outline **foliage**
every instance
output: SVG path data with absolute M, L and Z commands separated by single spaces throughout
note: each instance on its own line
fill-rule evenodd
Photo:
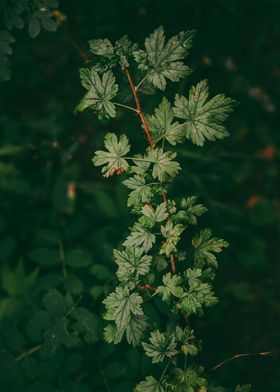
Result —
M 200 146 L 204 144 L 205 139 L 212 141 L 224 138 L 228 134 L 223 124 L 232 108 L 234 101 L 219 94 L 207 102 L 208 94 L 207 81 L 202 81 L 191 88 L 188 101 L 184 96 L 176 95 L 174 109 L 164 96 L 154 115 L 143 115 L 138 96 L 138 90 L 141 84 L 151 85 L 164 91 L 166 87 L 166 78 L 174 82 L 189 74 L 189 69 L 182 61 L 187 55 L 194 32 L 183 32 L 165 42 L 164 28 L 158 27 L 145 41 L 145 50 L 130 50 L 130 44 L 124 51 L 126 62 L 120 65 L 130 84 L 137 109 L 118 102 L 114 105 L 110 100 L 114 97 L 119 89 L 112 71 L 104 71 L 102 78 L 96 69 L 102 69 L 99 65 L 81 70 L 81 82 L 89 91 L 77 108 L 79 112 L 91 107 L 101 120 L 116 116 L 115 105 L 136 111 L 141 121 L 150 145 L 143 154 L 127 155 L 131 148 L 127 137 L 124 133 L 119 137 L 114 133 L 107 133 L 105 137 L 105 147 L 108 151 L 97 151 L 93 159 L 94 166 L 101 166 L 104 178 L 118 174 L 124 174 L 128 177 L 122 183 L 131 190 L 127 204 L 138 217 L 123 245 L 125 250 L 114 250 L 115 261 L 118 266 L 117 275 L 120 284 L 103 302 L 106 309 L 104 318 L 112 323 L 105 328 L 105 340 L 109 343 L 117 344 L 126 336 L 127 343 L 137 346 L 141 344 L 147 356 L 156 364 L 169 360 L 159 382 L 151 375 L 137 385 L 136 390 L 161 391 L 169 390 L 194 392 L 197 387 L 207 386 L 207 380 L 199 375 L 203 373 L 203 368 L 197 369 L 191 365 L 187 366 L 186 357 L 196 355 L 200 349 L 192 332 L 184 325 L 192 314 L 202 315 L 205 307 L 210 307 L 217 302 L 212 286 L 217 260 L 215 254 L 229 245 L 223 240 L 213 237 L 210 229 L 204 229 L 193 236 L 193 269 L 185 257 L 179 268 L 175 263 L 180 249 L 181 237 L 190 225 L 196 225 L 198 217 L 206 212 L 206 208 L 196 202 L 196 197 L 190 196 L 181 200 L 178 208 L 175 201 L 167 197 L 167 187 L 182 168 L 176 160 L 176 152 L 164 149 L 164 141 L 174 146 L 185 138 Z M 162 333 L 158 324 L 145 313 L 144 302 L 150 301 L 157 295 L 169 306 L 172 320 Z M 111 59 L 118 57 L 117 46 L 106 40 L 90 41 L 91 51 L 112 66 Z M 162 273 L 155 269 L 153 260 L 160 255 L 166 260 L 170 259 L 171 272 Z M 143 79 L 135 87 L 130 71 L 134 59 Z M 186 120 L 182 123 L 173 122 L 175 117 Z M 163 269 L 169 269 L 166 261 Z M 176 326 L 175 333 L 171 331 Z M 131 46 L 137 48 L 136 43 Z
M 278 261 L 279 205 L 278 185 L 279 166 L 276 106 L 279 96 L 277 44 L 279 40 L 278 18 L 279 7 L 272 1 L 250 7 L 248 1 L 240 2 L 171 1 L 96 1 L 75 2 L 70 0 L 59 4 L 69 23 L 63 23 L 54 34 L 42 33 L 37 39 L 30 39 L 26 31 L 13 28 L 10 32 L 16 41 L 12 58 L 13 82 L 1 84 L 0 146 L 0 180 L 1 200 L 0 223 L 0 336 L 1 389 L 12 391 L 93 391 L 130 392 L 136 383 L 144 389 L 167 390 L 175 383 L 178 389 L 192 388 L 200 392 L 217 392 L 234 391 L 229 385 L 252 382 L 254 391 L 279 391 L 277 355 L 241 357 L 211 372 L 211 367 L 236 353 L 272 350 L 280 344 L 274 330 L 277 326 Z M 135 40 L 144 40 L 154 26 L 162 23 L 166 26 L 165 47 L 171 36 L 187 26 L 196 27 L 195 44 L 190 53 L 187 64 L 196 71 L 176 84 L 166 77 L 166 96 L 146 78 L 138 88 L 143 114 L 153 139 L 160 149 L 178 153 L 171 161 L 178 161 L 181 170 L 175 181 L 165 182 L 145 175 L 147 162 L 127 159 L 128 170 L 106 181 L 100 174 L 100 168 L 89 165 L 93 150 L 109 151 L 102 147 L 104 134 L 113 130 L 119 142 L 121 134 L 127 134 L 131 151 L 125 155 L 142 159 L 147 147 L 135 110 L 126 114 L 117 103 L 134 106 L 129 84 L 124 74 L 126 65 L 138 85 L 147 73 L 138 69 L 133 53 L 140 50 L 146 51 L 144 44 L 134 45 L 127 37 L 114 41 L 125 32 Z M 175 127 L 187 120 L 175 117 L 173 93 L 189 99 L 188 89 L 205 77 L 209 80 L 210 94 L 204 105 L 222 90 L 242 103 L 228 124 L 232 136 L 218 143 L 205 142 L 205 149 L 186 141 L 186 127 Z M 82 69 L 95 69 L 101 77 L 107 71 L 112 71 L 119 89 L 111 101 L 116 112 L 115 121 L 99 122 L 96 107 L 83 116 L 74 116 L 72 110 L 87 91 L 80 85 L 77 70 L 83 58 Z M 130 326 L 119 344 L 108 344 L 102 337 L 101 329 L 110 342 L 118 341 L 117 329 L 113 321 L 102 321 L 105 297 L 116 289 L 118 281 L 125 285 L 138 280 L 153 288 L 130 289 L 130 294 L 137 292 L 145 301 L 140 305 L 146 317 L 131 315 Z M 207 245 L 206 252 L 223 262 L 210 295 L 223 299 L 210 312 L 200 300 L 199 290 L 213 284 L 213 264 L 204 257 L 194 265 L 195 248 L 191 239 L 198 238 L 205 227 L 212 227 L 213 235 L 198 242 Z M 141 341 L 151 344 L 149 339 L 155 330 L 167 337 L 175 334 L 177 355 L 154 364 L 141 345 Z M 44 298 L 55 289 L 65 301 L 72 297 L 74 309 L 65 317 L 54 317 L 46 308 Z M 178 326 L 172 310 L 176 298 L 194 292 L 196 313 L 189 316 L 186 325 L 181 315 Z M 147 238 L 148 253 L 136 253 L 141 246 L 122 246 L 129 225 L 136 237 L 142 232 Z M 213 253 L 211 240 L 219 234 L 232 244 L 225 253 Z M 92 37 L 108 36 L 114 48 L 104 57 L 98 48 L 110 41 L 95 39 L 90 41 L 88 54 L 83 43 Z M 172 211 L 173 225 L 155 219 L 166 214 L 162 193 L 167 191 L 168 211 Z M 175 246 L 180 248 L 174 260 L 177 271 L 172 273 L 170 256 Z M 125 341 L 140 335 L 144 330 L 144 336 L 135 348 Z M 58 25 L 63 15 L 54 8 L 53 18 Z M 39 311 L 38 328 L 29 329 L 34 317 Z M 48 331 L 58 328 L 57 339 L 49 338 Z M 61 324 L 68 327 L 66 336 L 58 329 Z M 174 371 L 184 367 L 184 356 L 188 372 Z M 189 279 L 185 273 L 188 268 L 193 271 Z M 130 206 L 125 209 L 125 200 L 128 195 Z M 184 378 L 194 380 L 185 386 Z M 210 207 L 207 215 L 202 203 Z M 74 316 L 79 307 L 79 322 Z M 206 368 L 201 374 L 198 363 Z M 151 176 L 153 166 L 151 162 L 148 170 Z

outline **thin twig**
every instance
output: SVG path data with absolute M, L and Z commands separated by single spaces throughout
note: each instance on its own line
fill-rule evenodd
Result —
M 219 368 L 225 364 L 226 363 L 231 361 L 235 359 L 244 358 L 242 357 L 257 356 L 267 356 L 271 355 L 276 352 L 274 351 L 267 351 L 267 352 L 249 353 L 245 353 L 237 354 L 225 360 L 220 363 L 219 363 L 210 369 L 209 372 L 211 372 Z
M 82 299 L 83 297 L 83 295 L 80 295 L 80 297 L 78 299 L 72 306 L 64 315 L 63 317 L 64 319 L 68 317 L 75 309 Z
M 15 358 L 16 361 L 20 361 L 32 354 L 38 351 L 42 348 L 43 344 L 41 343 L 28 350 L 19 355 Z
M 151 73 L 150 70 L 138 84 L 135 88 L 136 91 L 138 91 L 141 85 L 147 78 L 150 74 Z
M 134 98 L 136 104 L 137 112 L 139 116 L 141 121 L 148 140 L 150 145 L 153 149 L 155 149 L 155 145 L 150 133 L 150 132 L 145 119 L 142 112 L 136 88 L 134 84 L 130 74 L 127 68 L 125 68 L 124 71 L 126 75 L 130 85 Z
M 134 108 L 127 105 L 122 104 L 117 102 L 112 101 L 113 104 L 117 106 L 125 108 L 135 112 L 138 113 L 138 111 Z
M 171 254 L 170 256 L 170 260 L 172 272 L 174 275 L 176 272 L 176 268 L 175 263 L 174 254 Z
M 156 148 L 155 144 L 151 136 L 149 128 L 143 115 L 138 95 L 137 91 L 141 82 L 135 87 L 131 76 L 127 68 L 125 68 L 124 71 L 126 75 L 130 85 L 134 98 L 137 110 L 137 112 L 139 116 L 141 121 L 148 140 L 151 147 L 154 149 Z M 170 260 L 172 272 L 174 274 L 176 273 L 176 269 L 174 255 L 172 254 L 170 258 Z M 167 200 L 166 193 L 163 193 L 163 199 L 166 204 Z
M 171 359 L 167 364 L 160 378 L 159 383 L 160 384 L 163 379 L 164 376 L 167 370 L 171 363 Z
M 146 289 L 152 291 L 156 291 L 157 289 L 148 284 L 144 284 L 146 285 L 139 285 L 138 288 L 144 290 Z

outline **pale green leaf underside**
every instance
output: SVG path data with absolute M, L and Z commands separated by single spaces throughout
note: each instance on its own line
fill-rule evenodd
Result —
M 176 297 L 180 297 L 183 293 L 183 288 L 179 285 L 181 285 L 182 281 L 181 277 L 177 275 L 173 275 L 169 272 L 163 276 L 163 285 L 158 287 L 157 289 L 157 293 L 161 295 L 163 301 L 169 301 L 172 296 Z
M 75 110 L 78 111 L 83 111 L 87 108 L 92 108 L 97 114 L 99 119 L 106 119 L 115 117 L 116 113 L 115 106 L 111 101 L 116 95 L 118 90 L 118 86 L 115 82 L 115 78 L 111 71 L 104 72 L 101 78 L 98 72 L 92 69 L 82 68 L 80 72 L 81 83 L 88 91 L 85 96 L 84 96 Z
M 194 255 L 194 259 L 197 266 L 202 266 L 205 264 L 212 266 L 217 267 L 217 261 L 215 253 L 220 253 L 224 248 L 228 247 L 228 243 L 222 239 L 217 238 L 212 236 L 212 231 L 209 229 L 205 229 L 200 231 L 201 232 L 193 237 L 192 243 L 195 249 Z
M 173 160 L 177 154 L 174 152 L 169 152 L 171 151 L 164 152 L 162 148 L 155 149 L 149 149 L 148 152 L 147 157 L 153 164 L 152 174 L 153 178 L 158 179 L 161 183 L 175 176 L 181 169 L 179 163 Z
M 129 142 L 125 134 L 120 135 L 119 141 L 116 134 L 112 133 L 107 133 L 105 137 L 105 141 L 104 143 L 107 151 L 102 151 L 100 150 L 95 152 L 95 156 L 92 160 L 95 166 L 103 166 L 101 171 L 102 171 L 104 177 L 108 177 L 116 173 L 121 173 L 127 170 L 129 166 L 127 162 L 123 157 L 130 151 L 130 147 Z
M 173 123 L 174 117 L 174 113 L 171 105 L 167 99 L 164 96 L 159 106 L 155 110 L 153 115 L 147 115 L 145 116 L 148 126 L 153 137 L 156 143 L 163 139 L 167 140 L 173 146 L 183 141 L 185 137 L 185 135 L 181 127 L 178 127 L 179 123 L 177 121 Z
M 226 97 L 222 94 L 219 94 L 207 101 L 208 97 L 208 84 L 207 80 L 203 80 L 195 86 L 191 87 L 188 98 L 177 94 L 175 97 L 175 103 L 174 112 L 176 117 L 185 120 L 179 127 L 184 131 L 186 138 L 190 140 L 195 144 L 199 146 L 203 146 L 206 139 L 210 141 L 213 141 L 217 139 L 222 139 L 228 135 L 228 132 L 222 123 L 227 119 L 228 115 L 232 110 L 234 101 L 231 99 Z
M 166 336 L 165 334 L 161 333 L 157 330 L 157 331 L 151 333 L 151 337 L 149 339 L 149 343 L 142 342 L 142 345 L 146 353 L 146 355 L 152 358 L 152 362 L 155 363 L 162 362 L 165 357 L 171 358 L 177 354 L 175 337 L 174 335 Z
M 146 183 L 146 181 L 144 177 L 139 175 L 134 175 L 134 176 L 127 179 L 127 180 L 123 181 L 123 183 L 127 188 L 132 190 L 129 195 L 128 200 L 128 207 L 134 206 L 136 205 L 150 202 L 154 193 L 152 186 L 148 183 Z
M 135 279 L 137 280 L 140 276 L 144 276 L 149 272 L 152 260 L 152 257 L 147 255 L 143 255 L 143 249 L 134 246 L 130 247 L 127 247 L 125 251 L 114 250 L 114 255 L 115 261 L 119 267 L 117 273 L 119 280 L 124 282 Z
M 114 320 L 119 330 L 125 331 L 130 322 L 132 315 L 137 316 L 143 316 L 143 311 L 141 305 L 143 301 L 142 297 L 135 293 L 131 293 L 127 287 L 118 286 L 115 291 L 108 296 L 103 302 L 105 304 L 107 312 L 106 317 L 109 320 Z
M 136 391 L 134 392 L 164 392 L 165 390 L 161 384 L 152 376 L 148 376 L 136 386 Z
M 164 392 L 165 390 L 164 388 L 159 381 L 158 381 L 152 376 L 148 376 L 136 386 L 136 392 Z
M 193 31 L 186 32 L 182 32 L 177 35 L 172 37 L 166 42 L 163 27 L 159 26 L 145 41 L 145 50 L 139 50 L 134 52 L 135 61 L 139 63 L 139 69 L 148 73 L 148 81 L 161 90 L 164 90 L 166 86 L 166 79 L 176 82 L 190 73 L 190 69 L 181 61 L 187 56 L 193 37 Z
M 139 224 L 136 223 L 133 228 L 131 233 L 123 244 L 125 246 L 130 246 L 143 247 L 144 252 L 148 252 L 152 247 L 156 240 L 155 235 L 148 230 L 143 227 Z

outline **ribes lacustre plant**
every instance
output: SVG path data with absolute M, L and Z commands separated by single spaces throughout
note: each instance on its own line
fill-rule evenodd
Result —
M 172 200 L 168 194 L 168 186 L 182 170 L 176 159 L 175 147 L 178 143 L 189 142 L 201 147 L 208 141 L 213 141 L 229 136 L 224 124 L 235 103 L 221 93 L 209 99 L 207 80 L 203 80 L 191 87 L 187 95 L 176 95 L 172 104 L 164 95 L 152 114 L 144 113 L 140 98 L 142 94 L 155 94 L 157 90 L 164 91 L 168 82 L 178 82 L 189 75 L 191 69 L 182 62 L 188 54 L 194 35 L 193 31 L 182 32 L 166 41 L 163 27 L 159 27 L 144 41 L 144 49 L 133 43 L 125 36 L 113 43 L 107 39 L 95 39 L 88 42 L 92 58 L 80 71 L 81 83 L 87 91 L 75 110 L 82 111 L 89 108 L 102 120 L 114 118 L 117 110 L 127 110 L 136 115 L 147 139 L 148 145 L 145 151 L 130 155 L 129 134 L 108 132 L 105 136 L 105 150 L 95 152 L 93 162 L 95 166 L 101 166 L 102 175 L 107 178 L 116 174 L 124 176 L 123 184 L 130 190 L 127 203 L 136 219 L 120 249 L 114 249 L 114 258 L 117 268 L 118 287 L 103 301 L 106 309 L 104 318 L 110 322 L 104 330 L 105 341 L 116 344 L 125 339 L 133 346 L 140 347 L 157 367 L 154 375 L 149 375 L 135 387 L 138 392 L 182 391 L 187 392 L 223 391 L 223 388 L 211 386 L 207 381 L 202 367 L 194 364 L 192 358 L 198 354 L 200 348 L 189 320 L 192 315 L 202 316 L 204 308 L 212 306 L 217 302 L 212 283 L 218 263 L 215 255 L 228 246 L 227 242 L 212 235 L 211 229 L 207 228 L 198 231 L 191 239 L 191 249 L 186 253 L 182 235 L 208 210 L 191 194 L 180 200 Z M 168 306 L 170 313 L 169 323 L 163 327 L 145 313 L 145 303 L 160 300 Z M 131 93 L 130 102 L 120 100 L 121 94 L 115 75 L 125 77 Z M 236 391 L 248 391 L 248 386 L 237 386 Z

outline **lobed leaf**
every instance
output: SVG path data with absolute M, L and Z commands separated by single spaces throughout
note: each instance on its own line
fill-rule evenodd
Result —
M 148 376 L 136 386 L 136 392 L 165 392 L 165 389 L 160 382 L 156 380 L 153 376 Z
M 162 148 L 153 149 L 149 148 L 148 150 L 147 159 L 150 160 L 153 165 L 152 174 L 153 178 L 158 178 L 159 182 L 163 182 L 174 177 L 181 170 L 180 166 L 178 162 L 173 161 L 177 154 L 174 152 L 164 152 Z
M 105 146 L 108 151 L 96 151 L 93 159 L 92 160 L 95 166 L 103 166 L 101 171 L 102 171 L 104 177 L 108 177 L 113 175 L 115 173 L 119 174 L 127 170 L 129 166 L 127 161 L 123 157 L 130 151 L 130 147 L 127 136 L 123 134 L 119 137 L 119 141 L 116 134 L 112 133 L 107 133 L 105 137 Z
M 143 247 L 144 252 L 146 252 L 146 253 L 152 248 L 154 243 L 156 239 L 155 235 L 138 223 L 135 223 L 132 229 L 131 233 L 127 238 L 123 244 L 125 246 L 130 246 Z
M 111 71 L 104 72 L 101 78 L 97 71 L 93 69 L 85 68 L 81 68 L 80 73 L 81 83 L 88 91 L 82 99 L 74 111 L 83 111 L 90 107 L 93 111 L 97 113 L 99 119 L 104 120 L 115 117 L 116 113 L 115 106 L 111 101 L 116 95 L 118 90 L 118 86 L 115 82 L 115 78 Z
M 177 94 L 175 97 L 175 103 L 174 112 L 176 117 L 185 120 L 180 126 L 184 132 L 187 139 L 191 140 L 195 144 L 203 147 L 205 140 L 213 141 L 217 139 L 222 139 L 228 135 L 228 132 L 222 123 L 227 119 L 228 115 L 233 109 L 233 104 L 235 101 L 230 98 L 226 98 L 223 94 L 219 94 L 208 101 L 208 83 L 206 79 L 191 88 L 189 94 L 188 98 Z
M 195 249 L 194 255 L 194 259 L 197 266 L 202 266 L 205 264 L 212 266 L 217 267 L 217 261 L 216 257 L 214 253 L 219 253 L 225 248 L 229 246 L 227 242 L 222 239 L 217 238 L 212 236 L 212 231 L 209 229 L 205 229 L 200 231 L 201 232 L 193 237 L 192 243 Z
M 156 291 L 156 292 L 162 296 L 162 300 L 166 302 L 170 300 L 172 296 L 177 297 L 181 297 L 183 293 L 183 288 L 180 286 L 182 282 L 182 278 L 178 275 L 172 275 L 169 271 L 168 273 L 164 275 L 162 281 L 163 281 L 163 285 L 159 286 Z
M 165 359 L 165 357 L 171 358 L 177 354 L 175 338 L 174 334 L 168 336 L 156 330 L 156 331 L 152 332 L 148 343 L 143 342 L 142 345 L 146 353 L 146 355 L 152 358 L 152 363 L 156 363 L 161 362 Z
M 165 90 L 166 84 L 166 79 L 176 82 L 190 73 L 190 69 L 182 61 L 187 55 L 193 39 L 194 31 L 182 32 L 166 41 L 163 28 L 161 25 L 145 40 L 145 50 L 140 50 L 134 51 L 134 58 L 139 64 L 138 66 L 139 70 L 147 72 L 148 74 L 147 80 L 160 90 Z
M 119 267 L 117 273 L 117 275 L 120 281 L 125 282 L 132 280 L 136 280 L 137 281 L 140 276 L 144 276 L 149 272 L 152 260 L 152 257 L 147 255 L 143 255 L 145 249 L 133 246 L 128 246 L 125 251 L 114 250 L 114 255 L 115 261 Z
M 151 133 L 156 143 L 163 139 L 163 140 L 167 140 L 170 144 L 174 146 L 178 143 L 180 143 L 184 140 L 185 136 L 182 128 L 177 121 L 173 122 L 174 118 L 174 112 L 171 105 L 165 96 L 163 98 L 158 108 L 156 108 L 153 115 L 146 115 L 145 118 Z
M 135 176 L 129 178 L 122 182 L 128 188 L 132 190 L 129 195 L 127 203 L 128 207 L 135 206 L 140 205 L 138 204 L 148 203 L 151 199 L 154 193 L 153 187 L 148 183 L 147 184 L 145 178 L 139 175 L 133 175 Z

